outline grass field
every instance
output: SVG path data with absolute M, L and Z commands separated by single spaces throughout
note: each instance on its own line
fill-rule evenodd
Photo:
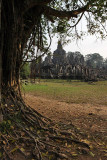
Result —
M 90 103 L 94 104 L 107 105 L 107 81 L 103 81 L 95 82 L 91 84 L 90 84 L 86 82 L 76 81 L 72 80 L 72 81 L 63 80 L 57 79 L 59 80 L 54 80 L 50 79 L 52 80 L 41 80 L 39 84 L 36 83 L 34 84 L 29 83 L 26 85 L 23 84 L 22 91 L 25 93 L 33 94 L 37 96 L 42 96 L 48 98 L 54 99 L 58 99 L 60 101 L 64 101 L 68 103 Z

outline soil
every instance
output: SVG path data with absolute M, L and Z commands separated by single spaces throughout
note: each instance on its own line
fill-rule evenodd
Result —
M 51 99 L 49 99 L 42 97 L 30 94 L 26 94 L 24 98 L 25 98 L 26 103 L 39 112 L 43 115 L 51 119 L 55 122 L 60 122 L 66 124 L 72 123 L 84 136 L 84 141 L 85 141 L 91 145 L 94 146 L 94 153 L 91 157 L 85 156 L 86 157 L 81 157 L 80 160 L 94 160 L 92 159 L 99 160 L 106 160 L 107 158 L 107 106 L 102 105 L 86 104 L 78 104 L 62 102 L 57 100 Z M 86 134 L 86 138 L 85 136 Z

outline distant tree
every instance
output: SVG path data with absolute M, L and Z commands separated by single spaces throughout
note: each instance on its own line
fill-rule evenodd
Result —
M 103 67 L 106 71 L 107 73 L 107 58 L 104 60 Z
M 29 77 L 30 73 L 30 65 L 27 61 L 22 67 L 20 71 L 20 77 L 23 79 L 27 79 Z
M 68 52 L 67 57 L 68 60 L 70 64 L 75 65 L 75 66 L 78 65 L 84 65 L 84 56 L 79 52 Z
M 105 66 L 107 66 L 107 57 L 104 61 Z
M 99 68 L 97 69 L 102 68 L 103 64 L 103 60 L 104 60 L 102 56 L 98 53 L 92 53 L 94 54 L 89 54 L 85 56 L 86 65 L 93 68 Z

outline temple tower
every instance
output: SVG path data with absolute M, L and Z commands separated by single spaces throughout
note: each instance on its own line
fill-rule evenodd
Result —
M 54 51 L 53 56 L 53 62 L 54 64 L 63 65 L 65 63 L 66 59 L 66 53 L 62 46 L 61 41 L 58 41 L 57 49 Z

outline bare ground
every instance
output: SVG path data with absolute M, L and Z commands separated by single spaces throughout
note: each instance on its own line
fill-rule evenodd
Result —
M 25 98 L 26 103 L 38 111 L 45 116 L 51 119 L 56 122 L 62 122 L 66 124 L 72 123 L 77 129 L 81 131 L 81 134 L 85 135 L 86 134 L 92 144 L 96 149 L 94 149 L 94 154 L 97 156 L 93 156 L 92 154 L 92 158 L 85 157 L 85 159 L 83 158 L 85 160 L 87 159 L 88 160 L 94 159 L 99 160 L 106 160 L 107 156 L 107 106 L 102 105 L 82 104 L 78 104 L 62 102 L 57 100 L 44 98 L 44 97 L 37 96 L 30 94 L 26 94 L 24 98 Z M 89 142 L 86 137 L 87 144 Z

